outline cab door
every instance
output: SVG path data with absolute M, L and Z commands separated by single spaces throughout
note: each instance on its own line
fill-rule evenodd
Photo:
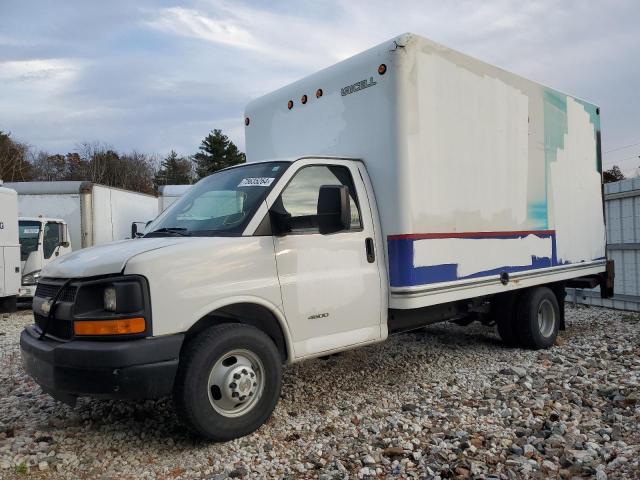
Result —
M 348 162 L 300 165 L 271 207 L 288 218 L 289 232 L 274 235 L 275 252 L 284 310 L 293 338 L 296 357 L 303 357 L 381 339 L 381 280 L 379 270 L 380 255 L 375 249 L 373 222 L 362 180 L 357 169 Z M 350 211 L 350 225 L 342 230 L 323 234 L 313 218 L 317 216 L 321 186 L 343 185 L 348 188 Z
M 52 221 L 47 221 L 44 227 L 43 234 L 42 248 L 43 262 L 43 266 L 51 262 L 62 254 L 67 253 L 68 248 L 68 244 L 65 240 L 66 234 L 66 225 L 60 222 Z

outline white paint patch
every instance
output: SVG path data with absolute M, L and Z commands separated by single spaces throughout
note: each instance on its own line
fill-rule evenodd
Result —
M 550 183 L 556 235 L 558 261 L 572 263 L 591 260 L 605 256 L 605 232 L 603 220 L 602 200 L 599 194 L 601 178 L 596 168 L 596 146 L 593 126 L 588 115 L 583 106 L 570 97 L 567 97 L 567 112 L 568 130 L 564 138 L 564 148 L 557 151 L 557 160 L 550 163 Z
M 512 230 L 523 229 L 527 220 L 528 124 L 528 96 L 501 79 L 473 72 L 439 55 L 420 52 L 416 54 L 417 80 L 418 84 L 414 115 L 418 120 L 418 130 L 410 138 L 410 169 L 412 178 L 429 181 L 427 189 L 416 183 L 410 193 L 415 224 L 414 231 L 461 231 Z M 464 225 L 456 224 L 462 220 Z
M 494 238 L 477 239 L 467 238 L 426 239 L 414 241 L 413 267 L 419 267 L 449 264 L 457 264 L 457 277 L 462 277 L 489 270 L 506 266 L 529 266 L 532 262 L 532 256 L 540 258 L 552 258 L 552 239 L 548 237 L 542 238 L 532 234 L 525 237 L 504 239 Z

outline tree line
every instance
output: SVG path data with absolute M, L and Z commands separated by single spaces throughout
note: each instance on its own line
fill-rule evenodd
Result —
M 181 156 L 173 150 L 163 158 L 136 151 L 120 152 L 104 144 L 97 142 L 80 144 L 75 151 L 64 154 L 54 154 L 44 151 L 35 151 L 27 144 L 14 140 L 11 135 L 0 130 L 0 179 L 6 182 L 80 180 L 151 194 L 156 193 L 159 186 L 171 184 L 190 184 L 218 170 L 245 162 L 246 157 L 229 138 L 218 129 L 214 129 L 202 140 L 197 153 L 190 156 Z M 603 183 L 618 181 L 626 177 L 615 164 L 612 168 L 603 172 Z
M 14 140 L 9 133 L 0 131 L 0 180 L 7 182 L 81 180 L 151 194 L 155 193 L 160 186 L 170 184 L 190 184 L 218 170 L 245 162 L 246 157 L 229 138 L 218 129 L 213 129 L 202 141 L 196 153 L 190 156 L 180 156 L 173 150 L 163 158 L 138 151 L 120 152 L 100 142 L 86 142 L 79 145 L 75 151 L 64 154 L 54 154 L 44 151 L 37 151 L 25 143 Z

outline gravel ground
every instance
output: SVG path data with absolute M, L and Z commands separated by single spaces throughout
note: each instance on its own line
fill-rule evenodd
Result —
M 567 308 L 568 329 L 550 351 L 523 351 L 502 347 L 494 330 L 475 324 L 465 328 L 445 323 L 395 337 L 385 343 L 286 367 L 281 399 L 270 421 L 254 434 L 226 444 L 210 444 L 189 436 L 177 422 L 168 399 L 135 403 L 80 399 L 75 410 L 55 402 L 22 372 L 18 343 L 19 331 L 33 319 L 28 310 L 0 319 L 0 478 L 165 478 L 386 478 L 629 478 L 640 478 L 640 315 L 586 307 Z

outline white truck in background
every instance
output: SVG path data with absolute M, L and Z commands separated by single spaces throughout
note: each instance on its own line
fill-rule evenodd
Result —
M 12 312 L 16 310 L 16 303 L 20 282 L 20 259 L 18 235 L 18 208 L 17 195 L 15 191 L 11 189 L 3 187 L 0 180 L 0 313 Z
M 131 224 L 136 221 L 146 222 L 156 218 L 158 210 L 158 199 L 153 196 L 82 181 L 58 181 L 56 182 L 17 182 L 5 184 L 18 193 L 22 274 L 20 297 L 29 298 L 34 296 L 37 281 L 43 268 L 52 261 L 73 251 L 131 237 Z
M 186 193 L 193 185 L 163 185 L 158 187 L 158 213 L 161 213 Z
M 19 294 L 20 299 L 28 299 L 34 296 L 38 279 L 42 268 L 60 256 L 71 252 L 72 248 L 70 243 L 68 226 L 63 218 L 37 217 L 19 217 L 20 264 L 22 273 Z
M 180 418 L 192 431 L 212 440 L 227 440 L 253 432 L 269 417 L 280 396 L 282 365 L 386 340 L 387 335 L 446 320 L 495 324 L 504 342 L 526 348 L 550 348 L 564 323 L 564 288 L 568 285 L 600 285 L 602 296 L 612 295 L 613 268 L 606 258 L 601 173 L 599 108 L 412 34 L 405 34 L 249 103 L 245 112 L 247 163 L 219 171 L 196 184 L 148 226 L 142 238 L 103 245 L 61 257 L 44 268 L 33 306 L 35 322 L 20 335 L 24 368 L 49 394 L 72 403 L 78 395 L 144 398 L 172 394 Z

